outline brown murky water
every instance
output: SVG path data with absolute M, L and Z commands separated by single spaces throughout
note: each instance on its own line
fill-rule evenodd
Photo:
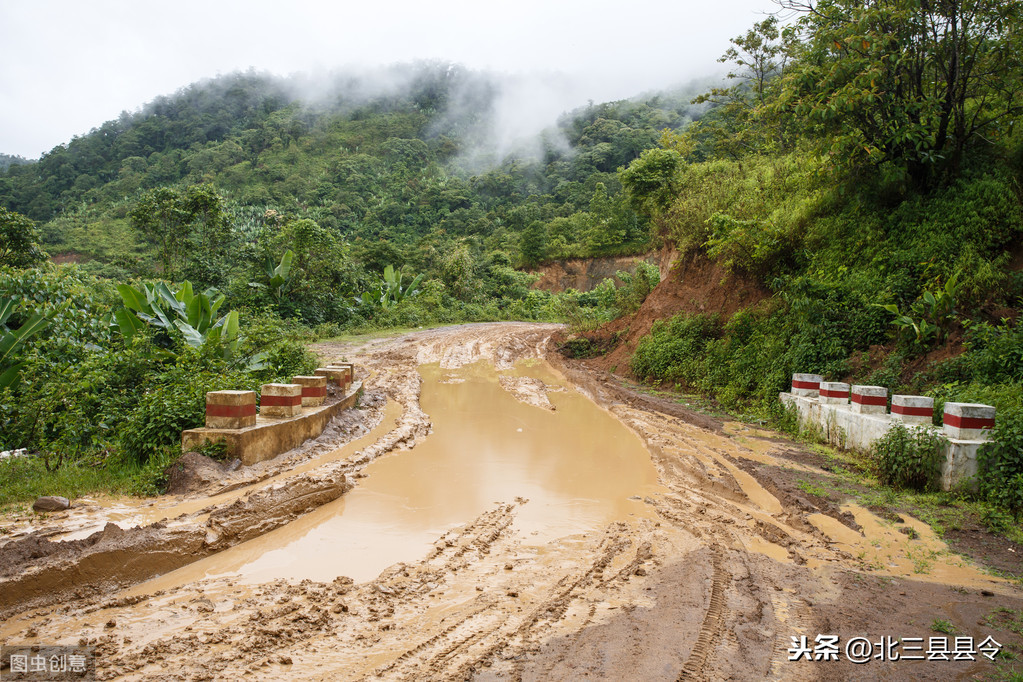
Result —
M 654 516 L 641 498 L 662 492 L 650 456 L 640 439 L 610 414 L 573 389 L 566 389 L 546 363 L 523 366 L 502 374 L 538 378 L 553 389 L 548 396 L 555 412 L 521 402 L 498 384 L 499 372 L 489 363 L 478 363 L 453 370 L 443 370 L 437 364 L 420 367 L 424 380 L 421 403 L 433 422 L 433 433 L 412 450 L 383 457 L 364 469 L 365 477 L 351 493 L 275 531 L 136 587 L 131 593 L 149 592 L 216 576 L 237 576 L 248 584 L 280 579 L 329 581 L 342 574 L 364 582 L 396 562 L 422 559 L 441 535 L 501 503 L 529 500 L 519 508 L 514 526 L 525 543 L 538 544 L 602 526 L 613 520 Z

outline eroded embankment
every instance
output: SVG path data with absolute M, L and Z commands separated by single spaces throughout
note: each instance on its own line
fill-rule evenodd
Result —
M 83 642 L 96 646 L 101 679 L 282 679 L 580 679 L 944 679 L 983 676 L 993 669 L 988 661 L 872 661 L 864 665 L 787 661 L 793 636 L 897 637 L 931 637 L 930 623 L 941 619 L 962 636 L 1023 644 L 1013 633 L 993 628 L 988 617 L 995 607 L 1023 608 L 1017 588 L 968 565 L 911 518 L 889 523 L 854 505 L 840 508 L 787 486 L 783 474 L 815 470 L 787 453 L 794 446 L 748 426 L 708 422 L 670 401 L 639 395 L 607 376 L 569 365 L 525 373 L 511 371 L 518 360 L 544 358 L 550 325 L 474 325 L 415 333 L 355 347 L 327 347 L 327 353 L 346 354 L 374 373 L 367 387 L 402 403 L 402 423 L 376 440 L 383 449 L 421 439 L 432 421 L 421 406 L 418 366 L 432 363 L 451 371 L 485 359 L 504 377 L 503 390 L 539 417 L 553 419 L 569 411 L 556 389 L 581 390 L 646 444 L 658 486 L 632 503 L 645 510 L 552 538 L 536 537 L 522 527 L 535 501 L 492 499 L 438 537 L 425 554 L 403 560 L 359 584 L 339 573 L 335 579 L 249 583 L 236 575 L 119 596 L 68 600 L 43 610 L 21 609 L 0 626 L 0 640 Z M 572 452 L 575 470 L 594 464 Z M 464 372 L 440 372 L 451 380 L 466 379 Z M 572 468 L 558 472 L 559 479 L 574 475 Z M 456 384 L 445 399 L 457 401 Z M 543 467 L 552 454 L 529 465 Z

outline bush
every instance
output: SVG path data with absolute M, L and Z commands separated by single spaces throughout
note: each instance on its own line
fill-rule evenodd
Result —
M 885 435 L 874 443 L 872 451 L 878 471 L 879 477 L 884 483 L 898 487 L 906 487 L 922 491 L 937 489 L 940 460 L 943 452 L 943 440 L 940 435 L 931 429 L 921 428 L 908 429 L 903 424 L 894 424 Z
M 1010 511 L 1017 522 L 1023 512 L 1023 408 L 1018 407 L 998 413 L 995 428 L 992 434 L 992 442 L 982 447 L 978 457 L 979 490 L 991 502 Z

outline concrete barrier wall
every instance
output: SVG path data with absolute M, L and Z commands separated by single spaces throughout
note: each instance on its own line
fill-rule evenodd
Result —
M 933 399 L 917 396 L 893 396 L 894 415 L 885 412 L 883 407 L 878 411 L 880 394 L 876 387 L 851 387 L 854 402 L 857 395 L 870 397 L 858 404 L 835 400 L 836 395 L 805 395 L 806 375 L 794 375 L 794 384 L 801 383 L 791 392 L 784 392 L 779 395 L 783 404 L 796 410 L 800 426 L 804 428 L 816 428 L 829 443 L 838 447 L 869 453 L 875 441 L 885 435 L 894 424 L 903 423 L 907 428 L 928 429 L 942 437 L 944 452 L 940 475 L 940 485 L 943 490 L 972 485 L 977 471 L 977 455 L 981 446 L 990 441 L 987 437 L 994 424 L 994 408 L 990 406 L 955 403 L 946 403 L 945 427 L 934 427 L 923 414 L 929 406 L 933 410 Z M 823 382 L 821 388 L 831 391 L 840 391 L 842 386 Z M 862 411 L 865 404 L 869 405 L 875 412 Z M 967 431 L 963 426 L 976 427 Z
M 320 372 L 315 376 L 297 376 L 292 384 L 265 384 L 262 388 L 259 416 L 256 412 L 256 393 L 252 391 L 219 391 L 207 393 L 206 427 L 182 432 L 182 450 L 196 449 L 207 442 L 225 441 L 227 457 L 240 459 L 245 466 L 272 458 L 320 435 L 328 423 L 342 411 L 355 405 L 362 392 L 362 382 L 353 382 L 355 366 L 347 362 L 343 369 Z M 324 405 L 328 382 L 336 383 L 342 392 L 342 398 L 336 402 Z
M 299 415 L 288 418 L 274 418 L 258 416 L 254 425 L 238 429 L 206 428 L 187 430 L 182 433 L 182 450 L 195 449 L 207 441 L 214 442 L 225 440 L 228 458 L 239 458 L 245 466 L 269 459 L 298 446 L 307 440 L 319 436 L 330 421 L 344 410 L 354 406 L 362 392 L 362 382 L 356 382 L 348 393 L 339 402 L 303 409 Z

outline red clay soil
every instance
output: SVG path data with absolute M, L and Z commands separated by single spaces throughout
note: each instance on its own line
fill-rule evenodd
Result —
M 538 267 L 531 273 L 541 277 L 531 287 L 535 289 L 541 289 L 554 293 L 562 292 L 570 288 L 583 292 L 590 291 L 606 278 L 613 278 L 621 285 L 615 274 L 619 271 L 635 273 L 637 260 L 657 264 L 665 273 L 670 262 L 665 262 L 664 258 L 667 254 L 663 251 L 638 255 L 595 258 L 578 258 L 555 261 Z
M 768 289 L 751 277 L 729 273 L 721 265 L 710 262 L 703 253 L 692 253 L 679 259 L 645 301 L 637 312 L 614 321 L 593 332 L 583 335 L 604 347 L 615 345 L 613 351 L 591 361 L 594 367 L 630 376 L 629 363 L 640 339 L 648 333 L 656 321 L 668 318 L 681 312 L 694 313 L 719 313 L 726 319 L 739 310 L 753 306 L 770 296 Z M 678 257 L 676 252 L 666 254 L 673 261 Z

